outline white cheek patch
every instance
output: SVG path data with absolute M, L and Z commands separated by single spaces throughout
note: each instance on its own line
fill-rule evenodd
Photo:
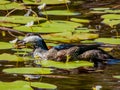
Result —
M 28 36 L 30 37 L 26 37 L 22 40 L 25 41 L 26 43 L 30 42 L 34 42 L 37 41 L 42 40 L 39 36 Z

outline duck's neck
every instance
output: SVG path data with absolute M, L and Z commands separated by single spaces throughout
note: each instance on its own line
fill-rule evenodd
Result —
M 40 40 L 42 41 L 38 41 L 35 45 L 34 47 L 35 49 L 40 48 L 44 50 L 48 50 L 48 48 L 45 42 L 43 41 L 45 40 Z

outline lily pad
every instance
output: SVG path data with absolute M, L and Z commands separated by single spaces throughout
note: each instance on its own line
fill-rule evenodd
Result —
M 22 52 L 32 52 L 32 49 L 28 48 L 24 48 L 22 49 L 12 49 L 13 51 Z
M 32 32 L 47 33 L 53 33 L 58 32 L 73 31 L 76 27 L 81 26 L 83 25 L 78 23 L 67 21 L 53 20 L 55 21 L 49 21 L 51 22 L 48 21 L 44 23 L 42 23 L 38 25 L 30 27 L 24 26 L 14 27 L 14 29 L 21 31 L 28 32 Z
M 4 22 L 0 22 L 0 26 L 7 27 L 14 27 L 20 25 L 18 24 L 10 23 Z
M 44 3 L 52 5 L 55 4 L 64 4 L 70 0 L 40 0 L 40 2 L 36 2 L 36 0 L 24 0 L 22 1 L 26 4 L 43 4 Z
M 13 2 L 13 3 L 4 4 L 0 5 L 0 10 L 5 10 L 18 9 L 25 9 L 25 7 L 21 4 Z
M 85 40 L 94 39 L 98 38 L 99 35 L 98 34 L 84 33 L 77 33 L 73 34 L 70 32 L 65 32 L 63 33 L 59 33 L 46 35 L 42 35 L 43 38 L 47 40 L 53 41 L 64 42 L 68 43 L 75 42 L 80 42 L 80 40 Z
M 10 3 L 10 1 L 6 0 L 0 0 L 0 5 Z
M 4 53 L 0 55 L 0 60 L 4 61 L 2 60 L 9 61 L 14 61 L 19 62 L 28 61 L 30 59 L 27 57 L 22 57 L 10 54 Z
M 77 33 L 87 33 L 93 31 L 98 31 L 94 29 L 83 28 L 79 27 L 81 28 L 76 28 L 74 32 Z
M 120 19 L 120 14 L 104 14 L 106 15 L 102 15 L 101 18 L 108 19 L 112 19 L 110 20 L 116 19 Z
M 110 13 L 113 14 L 111 13 L 118 14 L 119 13 L 120 15 L 120 10 L 107 10 L 104 12 L 109 13 Z
M 95 42 L 99 42 L 111 44 L 120 44 L 120 39 L 110 38 L 99 38 L 95 40 Z
M 40 12 L 44 15 L 46 15 L 47 12 L 47 15 L 57 15 L 62 16 L 60 15 L 65 16 L 72 16 L 79 15 L 81 14 L 77 12 L 73 12 L 66 10 L 51 10 L 42 12 Z
M 0 49 L 8 49 L 12 48 L 12 44 L 11 44 L 7 42 L 0 42 Z
M 117 75 L 115 76 L 112 77 L 115 78 L 120 79 L 120 75 Z
M 34 22 L 37 21 L 35 22 L 40 21 L 45 21 L 45 18 L 41 18 L 30 16 L 14 16 L 2 17 L 1 15 L 0 19 L 1 23 L 2 21 L 6 22 L 17 23 L 21 24 L 25 24 L 29 22 L 34 21 Z
M 17 74 L 51 74 L 52 73 L 52 69 L 46 68 L 39 68 L 41 67 L 37 68 L 31 67 L 32 68 L 28 67 L 29 68 L 25 67 L 20 67 L 22 68 L 11 68 L 5 69 L 2 71 L 6 73 Z
M 93 63 L 92 63 L 85 61 L 80 61 L 66 62 L 68 63 L 54 61 L 48 60 L 42 60 L 41 62 L 37 62 L 37 64 L 39 64 L 45 67 L 53 67 L 63 69 L 72 69 L 80 67 L 88 67 L 86 66 L 90 67 L 88 66 L 93 66 Z
M 92 11 L 89 12 L 92 13 L 96 13 L 101 14 L 102 13 L 109 14 L 107 13 L 112 14 L 119 14 L 120 12 L 120 10 L 116 9 L 112 10 L 114 9 L 106 8 L 95 8 L 94 10 L 94 7 Z
M 0 86 L 1 90 L 35 90 L 31 87 L 42 89 L 55 89 L 58 87 L 52 84 L 45 83 L 41 82 L 34 82 L 20 81 L 15 81 L 13 82 L 0 82 Z
M 99 11 L 103 11 L 111 9 L 109 8 L 91 8 L 91 10 Z
M 87 19 L 82 19 L 74 18 L 69 19 L 74 22 L 81 23 L 89 23 L 91 21 Z
M 109 19 L 105 19 L 101 22 L 103 23 L 107 25 L 108 25 L 113 28 L 114 25 L 120 24 L 120 19 L 118 20 L 112 19 L 114 20 Z

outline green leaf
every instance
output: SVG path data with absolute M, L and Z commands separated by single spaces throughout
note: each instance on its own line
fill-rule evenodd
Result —
M 4 22 L 0 22 L 0 26 L 5 27 L 14 27 L 20 25 L 18 24 L 10 23 Z
M 16 23 L 23 24 L 27 24 L 27 23 L 32 21 L 36 22 L 41 21 L 45 21 L 45 18 L 41 18 L 30 16 L 10 16 L 6 17 L 0 16 L 0 21 L 3 22 L 1 21 L 7 22 Z
M 108 19 L 120 19 L 120 14 L 104 14 L 106 15 L 102 15 L 101 18 Z
M 52 21 L 48 22 L 50 21 L 48 21 L 44 23 L 42 23 L 38 25 L 30 27 L 25 26 L 15 27 L 13 28 L 20 31 L 29 32 L 34 32 L 45 33 L 49 33 L 62 32 L 69 31 L 73 31 L 74 29 L 75 28 L 79 26 L 82 26 L 82 24 L 77 23 L 68 21 L 56 20 Z
M 117 75 L 115 76 L 112 77 L 115 78 L 120 79 L 120 75 Z
M 113 26 L 119 24 L 120 23 L 120 19 L 118 20 L 116 20 L 112 19 L 114 20 L 109 19 L 105 19 L 101 22 L 103 23 L 107 25 L 108 25 L 113 28 Z
M 91 20 L 83 19 L 73 18 L 69 19 L 74 22 L 81 23 L 89 23 L 90 21 Z
M 77 33 L 73 34 L 70 32 L 65 32 L 63 33 L 58 33 L 54 34 L 42 35 L 43 38 L 47 40 L 51 40 L 49 41 L 53 40 L 51 41 L 64 42 L 68 43 L 73 42 L 80 42 L 80 40 L 83 40 L 94 39 L 98 38 L 98 34 L 84 33 Z
M 0 5 L 6 4 L 11 2 L 7 0 L 6 0 L 0 0 Z
M 110 38 L 99 38 L 94 41 L 96 42 L 101 42 L 111 44 L 120 44 L 120 39 Z
M 72 16 L 79 15 L 81 14 L 77 12 L 73 12 L 66 10 L 49 10 L 51 11 L 46 11 L 42 12 L 43 15 L 47 15 L 45 14 L 50 15 L 58 15 L 61 16 L 59 15 L 66 16 Z
M 25 7 L 21 4 L 13 2 L 13 3 L 4 4 L 0 5 L 0 10 L 5 10 L 18 9 L 24 9 Z
M 20 67 L 22 68 L 13 68 L 5 69 L 2 71 L 6 73 L 17 74 L 51 74 L 52 73 L 52 69 L 46 68 L 39 68 L 41 67 L 37 68 L 31 67 L 32 68 L 28 67 L 29 68 L 25 67 Z
M 47 4 L 53 4 L 51 5 L 56 4 L 64 4 L 68 1 L 70 0 L 60 0 L 62 1 L 56 0 L 40 0 L 40 2 L 34 2 L 37 0 L 24 0 L 22 1 L 26 4 L 37 4 L 35 5 L 40 4 L 46 3 Z
M 22 52 L 32 52 L 32 49 L 28 48 L 24 48 L 22 49 L 12 49 L 13 51 Z
M 120 10 L 116 9 L 112 10 L 114 9 L 106 8 L 93 8 L 92 11 L 88 12 L 91 13 L 98 13 L 99 14 L 104 13 L 109 14 L 107 13 L 112 14 L 116 14 L 120 13 Z
M 28 61 L 30 59 L 27 57 L 22 57 L 10 54 L 4 53 L 2 54 L 0 54 L 0 60 L 4 61 L 2 60 L 9 61 L 16 61 L 17 62 Z
M 103 11 L 111 9 L 109 8 L 104 8 L 100 7 L 102 8 L 91 8 L 91 10 L 99 11 Z
M 37 62 L 37 64 L 39 64 L 45 67 L 53 67 L 63 69 L 72 69 L 80 67 L 93 66 L 93 63 L 92 63 L 85 61 L 75 61 L 64 63 L 65 62 L 60 62 L 49 60 L 42 60 L 41 62 Z
M 0 42 L 0 49 L 8 49 L 12 48 L 12 44 L 11 44 L 7 42 Z
M 58 87 L 52 84 L 45 83 L 39 82 L 34 82 L 20 81 L 15 81 L 13 82 L 0 82 L 0 86 L 1 90 L 35 90 L 31 87 L 33 87 L 41 89 L 55 89 Z

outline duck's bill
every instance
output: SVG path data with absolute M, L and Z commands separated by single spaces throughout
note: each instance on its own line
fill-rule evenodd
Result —
M 26 47 L 26 43 L 24 41 L 20 40 L 14 44 L 14 47 L 17 48 L 25 48 Z

